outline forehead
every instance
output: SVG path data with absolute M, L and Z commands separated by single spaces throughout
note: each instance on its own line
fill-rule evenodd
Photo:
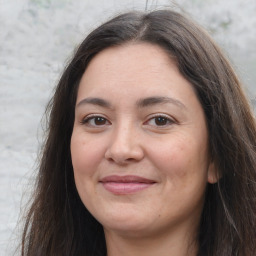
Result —
M 101 67 L 103 71 L 111 72 L 111 68 L 113 67 L 117 70 L 122 70 L 125 68 L 127 72 L 137 72 L 138 68 L 141 71 L 149 71 L 154 70 L 159 72 L 163 65 L 173 66 L 173 67 L 177 68 L 175 63 L 170 58 L 163 48 L 159 46 L 144 42 L 132 42 L 119 46 L 115 46 L 105 49 L 99 53 L 92 59 L 87 68 L 87 70 L 95 66 Z M 132 69 L 136 67 L 136 70 Z
M 97 54 L 90 62 L 80 82 L 80 91 L 84 87 L 87 92 L 92 91 L 109 89 L 117 91 L 125 88 L 127 93 L 136 86 L 136 90 L 145 90 L 150 93 L 156 93 L 156 91 L 169 89 L 176 84 L 185 83 L 191 87 L 190 83 L 180 74 L 177 66 L 174 60 L 159 46 L 146 43 L 130 43 L 120 46 L 110 47 Z

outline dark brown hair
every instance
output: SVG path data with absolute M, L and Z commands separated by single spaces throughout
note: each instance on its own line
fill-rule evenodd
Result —
M 90 60 L 98 53 L 106 48 L 131 42 L 145 42 L 161 46 L 171 58 L 175 59 L 181 73 L 192 85 L 204 110 L 208 125 L 210 150 L 212 159 L 218 171 L 219 179 L 217 184 L 208 184 L 200 226 L 197 238 L 199 245 L 198 256 L 256 256 L 256 155 L 255 151 L 256 141 L 256 129 L 254 117 L 238 80 L 230 65 L 221 52 L 205 31 L 189 19 L 178 13 L 167 10 L 157 10 L 149 13 L 137 12 L 128 13 L 118 16 L 102 25 L 89 34 L 77 50 L 72 60 L 65 70 L 56 89 L 55 94 L 48 107 L 49 117 L 48 135 L 44 147 L 32 203 L 26 219 L 22 243 L 22 256 L 64 255 L 71 256 L 106 256 L 106 250 L 105 239 L 102 227 L 87 210 L 80 200 L 75 186 L 70 151 L 70 142 L 74 120 L 74 110 L 79 82 Z

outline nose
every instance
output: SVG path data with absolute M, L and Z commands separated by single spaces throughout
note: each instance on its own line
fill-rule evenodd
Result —
M 119 127 L 116 129 L 114 129 L 112 135 L 110 139 L 109 145 L 105 153 L 105 158 L 110 161 L 114 162 L 120 165 L 124 165 L 142 160 L 144 156 L 144 152 L 139 137 L 140 137 L 138 131 L 137 133 L 135 128 L 127 127 Z

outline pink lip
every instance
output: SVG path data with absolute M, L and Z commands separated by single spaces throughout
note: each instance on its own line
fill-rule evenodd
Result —
M 156 183 L 155 181 L 141 177 L 137 176 L 127 175 L 129 176 L 123 176 L 113 175 L 111 176 L 107 176 L 100 180 L 100 183 L 102 183 L 103 187 L 110 192 L 120 195 L 125 194 L 131 194 L 145 189 L 151 186 Z

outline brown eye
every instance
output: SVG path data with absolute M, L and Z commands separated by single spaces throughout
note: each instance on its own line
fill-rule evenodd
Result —
M 86 118 L 81 122 L 81 123 L 88 126 L 93 127 L 97 127 L 107 125 L 111 123 L 105 118 L 101 116 L 90 116 Z
M 165 117 L 158 116 L 160 117 L 155 117 L 155 124 L 158 126 L 162 126 L 167 124 L 169 120 Z
M 151 126 L 160 127 L 165 127 L 169 125 L 173 125 L 171 124 L 175 123 L 169 116 L 161 115 L 156 115 L 158 116 L 154 116 L 147 121 L 146 124 Z
M 106 119 L 102 117 L 95 117 L 94 120 L 94 124 L 97 125 L 102 125 L 106 124 Z

